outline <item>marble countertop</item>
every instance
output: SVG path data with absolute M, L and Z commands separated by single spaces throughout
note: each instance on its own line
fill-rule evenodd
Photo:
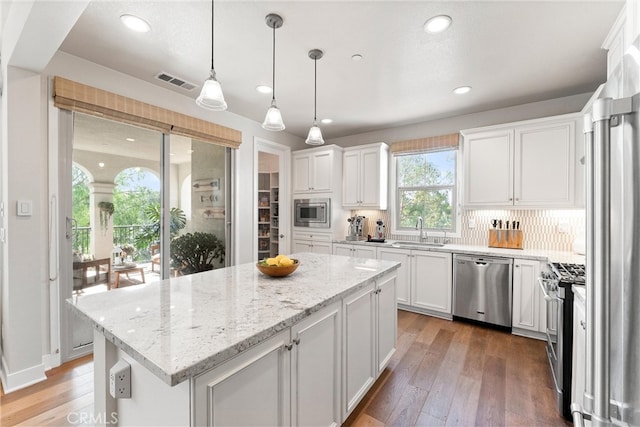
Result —
M 558 262 L 584 264 L 585 260 L 584 255 L 580 255 L 570 252 L 547 251 L 543 250 L 527 249 L 516 249 L 494 248 L 485 246 L 481 246 L 454 244 L 447 244 L 441 247 L 435 246 L 436 247 L 426 246 L 418 250 L 422 250 L 455 253 L 463 253 L 475 255 L 493 256 L 497 256 L 522 259 L 527 259 L 536 260 L 544 262 Z M 407 246 L 394 240 L 388 240 L 384 243 L 372 242 L 368 242 L 364 240 L 356 241 L 348 241 L 334 241 L 334 243 L 348 244 L 352 244 L 390 248 L 396 248 L 417 249 L 412 245 Z
M 273 278 L 264 275 L 251 263 L 131 287 L 121 288 L 98 294 L 75 296 L 67 302 L 91 323 L 95 329 L 169 385 L 174 385 L 213 368 L 242 351 L 293 325 L 323 307 L 364 286 L 369 282 L 400 266 L 398 262 L 306 253 L 289 255 L 302 263 L 289 277 Z

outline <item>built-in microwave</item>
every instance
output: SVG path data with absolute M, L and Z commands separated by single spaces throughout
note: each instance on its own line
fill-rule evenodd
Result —
M 330 228 L 331 214 L 331 199 L 327 198 L 318 198 L 314 199 L 294 199 L 294 226 L 299 227 Z

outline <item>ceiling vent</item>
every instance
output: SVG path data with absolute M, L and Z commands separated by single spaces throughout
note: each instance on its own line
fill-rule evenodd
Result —
M 188 82 L 183 79 L 176 77 L 164 72 L 162 72 L 155 76 L 156 78 L 165 82 L 179 87 L 190 91 L 197 87 L 195 84 Z

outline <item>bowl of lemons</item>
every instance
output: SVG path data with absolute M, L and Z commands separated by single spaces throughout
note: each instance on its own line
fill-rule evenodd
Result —
M 271 258 L 266 258 L 256 264 L 259 271 L 266 275 L 273 277 L 284 277 L 294 272 L 300 264 L 299 260 L 290 258 L 285 255 L 281 255 Z

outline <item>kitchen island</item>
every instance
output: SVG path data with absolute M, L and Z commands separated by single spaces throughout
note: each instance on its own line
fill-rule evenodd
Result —
M 95 414 L 96 424 L 143 425 L 278 425 L 340 424 L 373 384 L 395 350 L 396 314 L 395 270 L 400 266 L 397 262 L 305 253 L 291 255 L 300 260 L 300 267 L 287 278 L 272 278 L 262 275 L 252 263 L 91 295 L 76 297 L 69 301 L 72 308 L 90 321 L 94 328 Z M 112 399 L 109 392 L 109 371 L 120 359 L 131 365 L 131 398 Z

